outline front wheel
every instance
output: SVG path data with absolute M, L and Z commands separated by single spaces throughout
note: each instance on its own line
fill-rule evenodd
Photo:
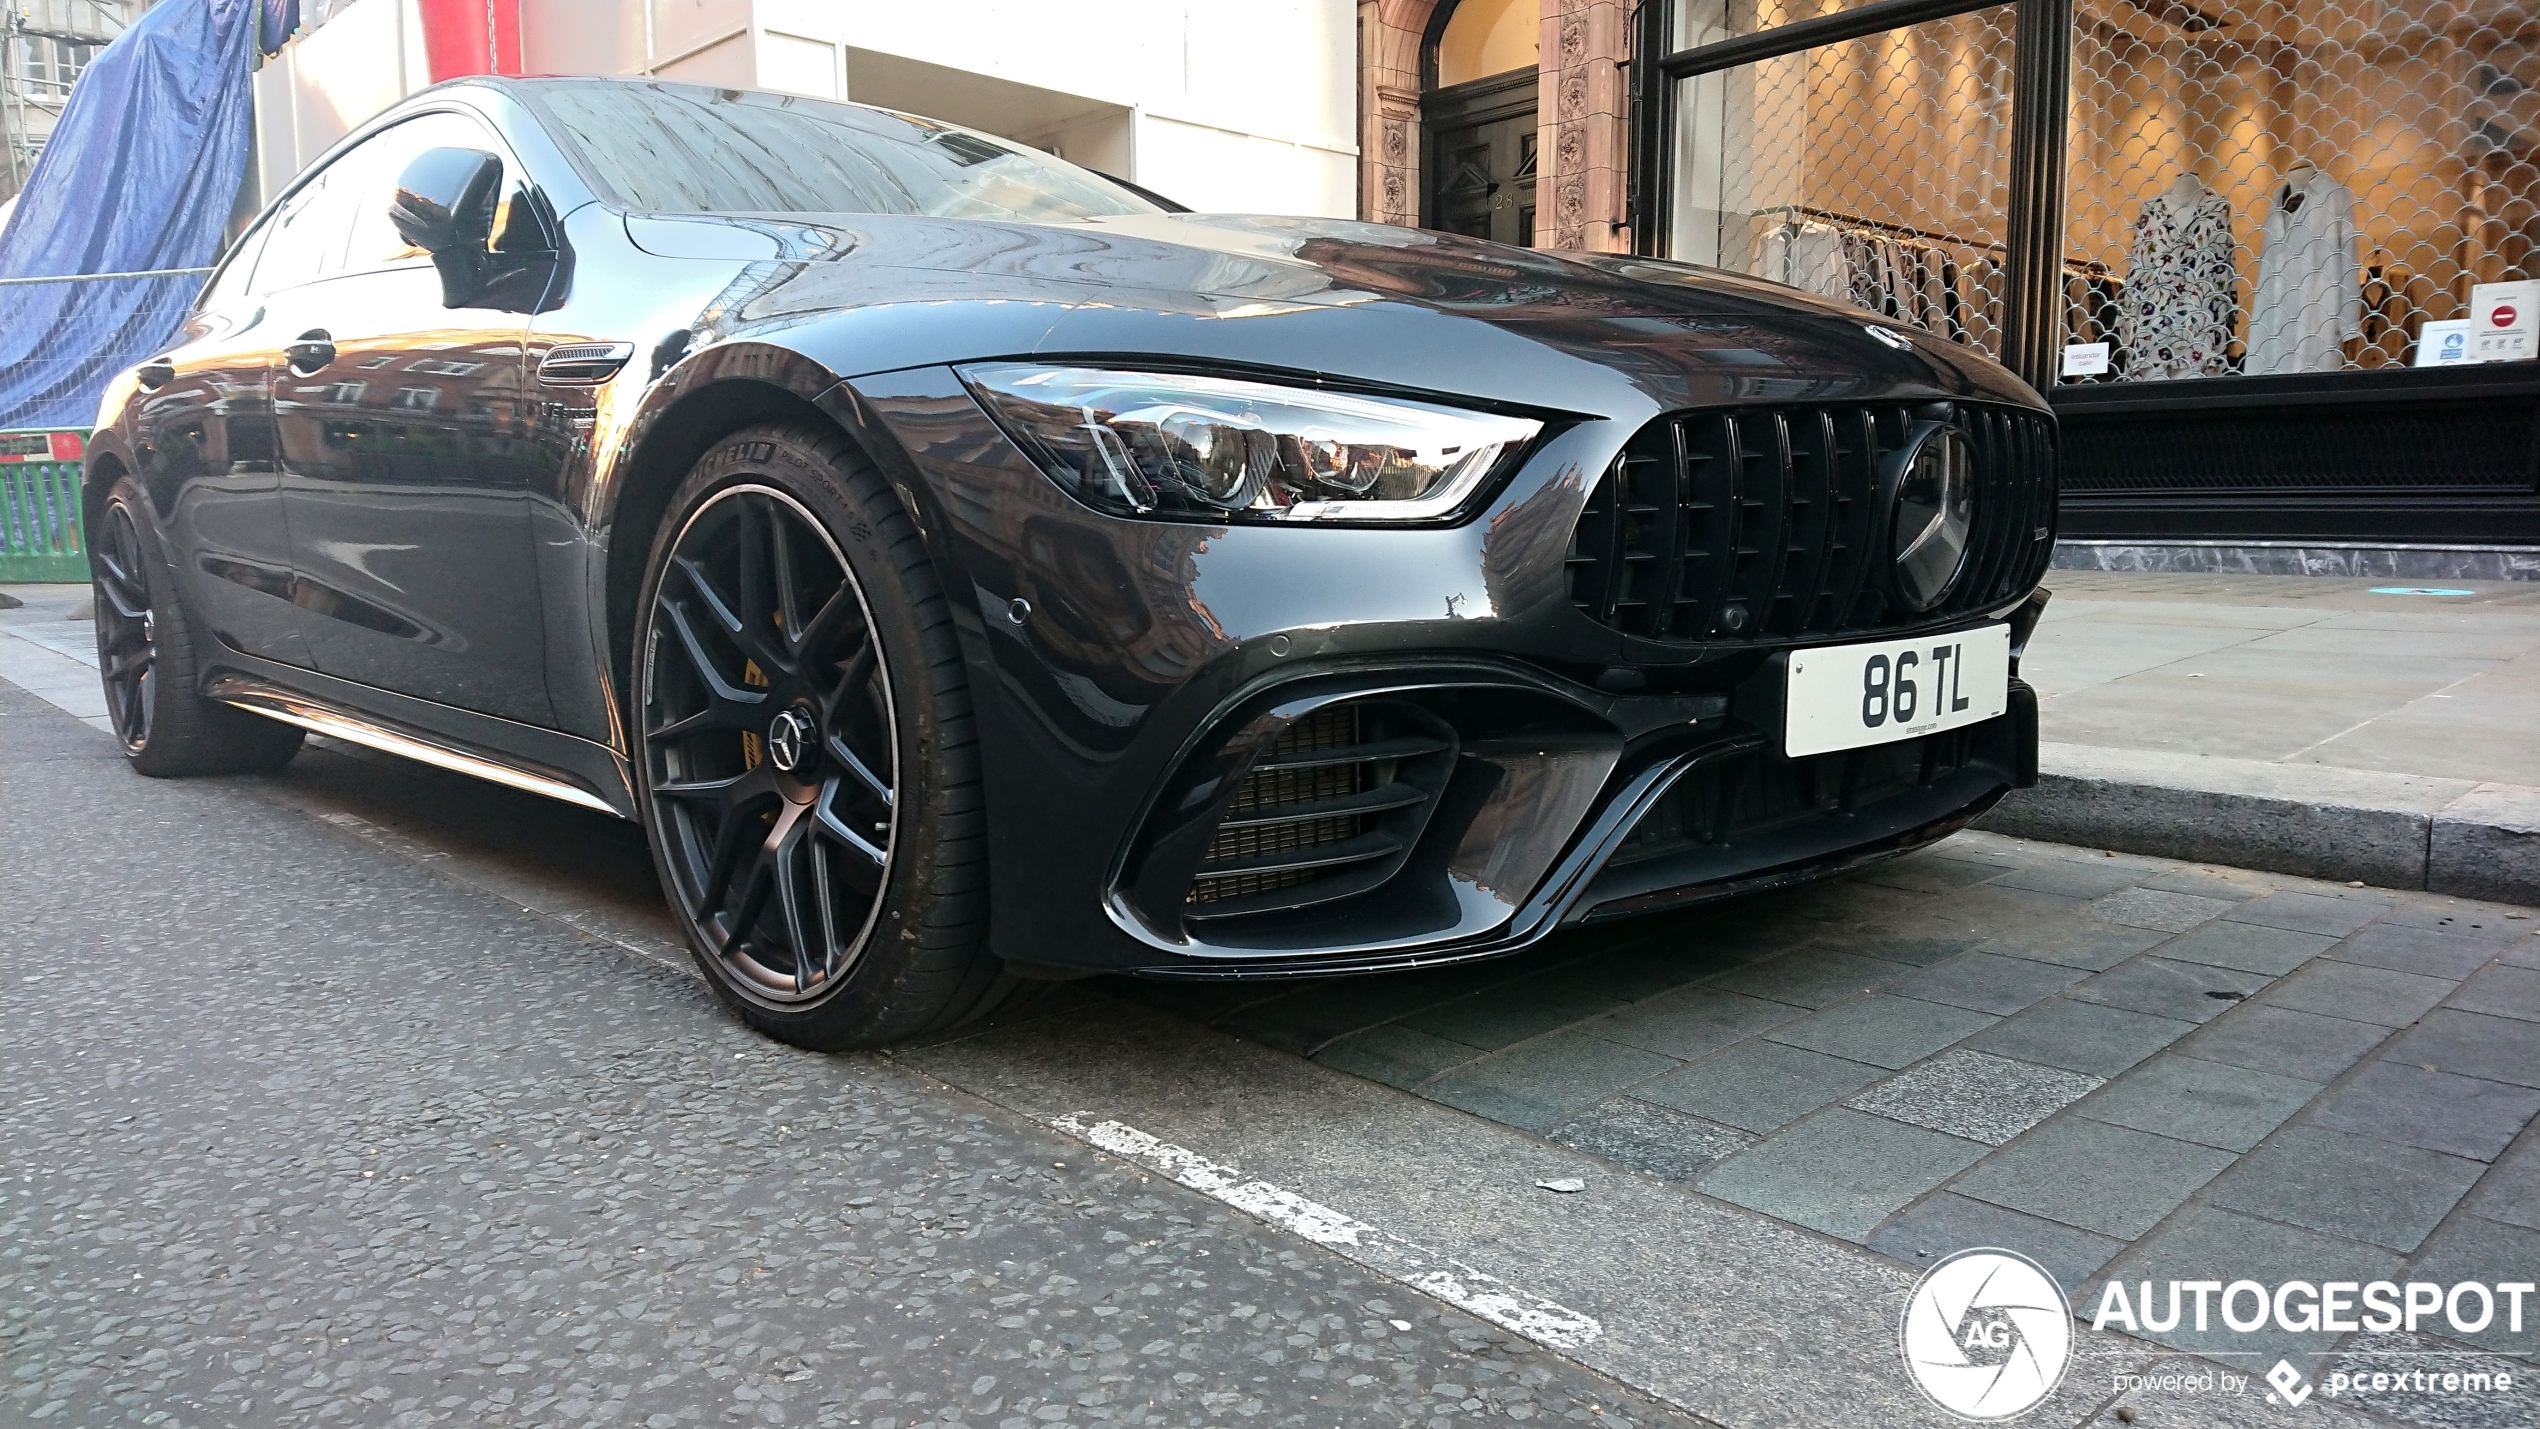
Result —
M 954 1024 L 1001 1004 L 1017 986 L 986 946 L 985 835 L 969 695 L 946 601 L 913 523 L 877 470 L 841 435 L 772 426 L 738 433 L 707 453 L 674 496 L 649 558 L 636 635 L 635 736 L 641 805 L 662 881 L 701 968 L 724 1001 L 753 1026 L 792 1043 L 825 1050 L 879 1045 Z

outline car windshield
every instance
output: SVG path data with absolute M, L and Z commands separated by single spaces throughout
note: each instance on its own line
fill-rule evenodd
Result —
M 531 95 L 605 189 L 627 208 L 648 212 L 873 213 L 1032 221 L 1157 212 L 1157 206 L 1087 170 L 991 136 L 894 112 L 804 98 L 663 83 L 566 82 L 535 85 Z

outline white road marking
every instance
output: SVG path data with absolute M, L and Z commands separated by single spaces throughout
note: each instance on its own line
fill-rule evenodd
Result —
M 1547 1299 L 1526 1293 L 1493 1276 L 1270 1183 L 1245 1178 L 1240 1171 L 1116 1121 L 1090 1121 L 1072 1113 L 1052 1119 L 1054 1129 L 1159 1172 L 1181 1184 L 1316 1243 L 1339 1251 L 1353 1260 L 1523 1336 L 1558 1350 L 1578 1350 L 1598 1340 L 1604 1331 L 1596 1319 Z

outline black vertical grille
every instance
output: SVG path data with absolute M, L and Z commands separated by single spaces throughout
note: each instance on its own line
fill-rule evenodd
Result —
M 1892 404 L 1731 409 L 1658 418 L 1638 432 L 1593 492 L 1576 525 L 1567 561 L 1571 598 L 1584 614 L 1624 633 L 1662 641 L 1737 641 L 1870 631 L 1988 608 L 2018 594 L 2042 574 L 2050 556 L 2056 483 L 2052 419 L 2040 413 L 1971 405 L 1941 408 Z M 1970 443 L 1977 485 L 1976 526 L 1965 568 L 1939 608 L 1914 613 L 1890 595 L 1881 495 L 1883 466 L 1919 423 L 1940 414 L 1956 425 Z

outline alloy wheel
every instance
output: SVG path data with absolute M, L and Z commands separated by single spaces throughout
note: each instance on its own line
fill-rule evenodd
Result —
M 896 817 L 897 733 L 890 686 L 863 589 L 828 533 L 802 504 L 769 486 L 741 485 L 719 491 L 686 520 L 658 576 L 645 637 L 641 715 L 648 798 L 676 898 L 737 991 L 785 1005 L 824 996 L 849 972 L 870 935 L 887 887 Z
M 102 540 L 93 554 L 95 613 L 102 678 L 115 731 L 129 749 L 145 746 L 153 725 L 157 690 L 157 643 L 140 537 L 129 509 L 117 502 L 108 506 Z

